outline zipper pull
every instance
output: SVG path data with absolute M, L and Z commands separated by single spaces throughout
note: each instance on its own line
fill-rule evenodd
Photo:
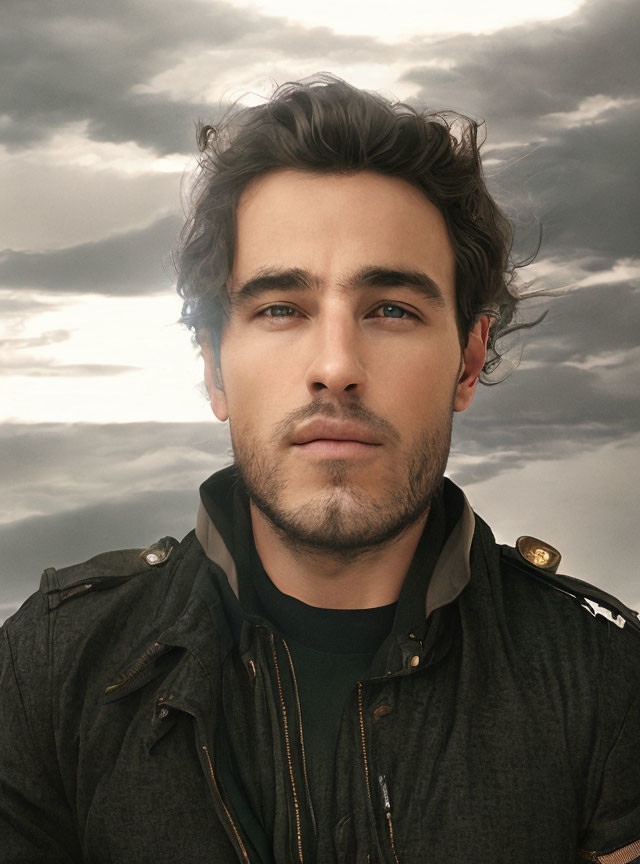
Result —
M 389 795 L 385 776 L 382 774 L 378 776 L 378 780 L 383 798 L 384 810 L 385 813 L 389 813 L 391 809 Z
M 393 864 L 399 864 L 395 846 L 393 821 L 392 821 L 390 801 L 385 775 L 381 774 L 378 777 L 378 781 L 381 791 L 383 800 L 384 810 L 388 828 L 390 845 L 393 857 Z

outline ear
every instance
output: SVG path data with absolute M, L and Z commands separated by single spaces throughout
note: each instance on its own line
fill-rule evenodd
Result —
M 217 419 L 224 422 L 229 416 L 220 367 L 216 360 L 215 354 L 208 334 L 202 331 L 198 332 L 198 339 L 204 364 L 204 379 L 212 410 Z
M 481 315 L 469 334 L 467 344 L 463 352 L 460 372 L 454 398 L 454 411 L 462 411 L 469 407 L 476 390 L 479 375 L 486 361 L 487 343 L 491 321 L 488 315 Z

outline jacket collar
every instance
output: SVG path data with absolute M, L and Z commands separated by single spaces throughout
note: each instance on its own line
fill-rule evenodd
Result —
M 186 547 L 177 569 L 190 577 L 182 579 L 175 573 L 161 613 L 155 619 L 155 638 L 146 640 L 144 652 L 140 646 L 119 674 L 107 683 L 104 702 L 115 701 L 137 690 L 162 671 L 157 661 L 176 649 L 186 649 L 209 680 L 218 675 L 215 644 L 226 654 L 252 613 L 240 603 L 240 576 L 237 558 L 246 557 L 246 544 L 255 552 L 249 523 L 235 525 L 233 499 L 240 481 L 236 467 L 232 465 L 211 476 L 200 488 L 200 500 L 195 533 L 188 536 L 180 546 Z M 435 563 L 427 589 L 423 616 L 413 602 L 417 594 L 407 590 L 407 579 L 399 599 L 396 620 L 404 624 L 402 632 L 393 632 L 381 649 L 374 665 L 380 675 L 389 674 L 390 668 L 411 672 L 416 653 L 420 656 L 420 663 L 431 655 L 431 662 L 447 650 L 452 628 L 435 627 L 426 635 L 427 623 L 437 610 L 450 606 L 470 582 L 470 550 L 477 520 L 464 493 L 446 477 L 443 489 L 444 505 L 448 515 L 454 514 L 454 523 Z M 212 591 L 211 576 L 217 581 L 217 590 Z M 441 642 L 437 652 L 432 648 L 435 641 Z M 444 628 L 445 639 L 437 638 Z M 177 616 L 171 610 L 177 608 L 181 610 Z
M 455 523 L 442 548 L 433 570 L 426 594 L 425 607 L 425 620 L 429 618 L 434 611 L 451 603 L 458 597 L 470 580 L 470 551 L 475 525 L 474 513 L 464 493 L 449 478 L 444 479 L 443 496 L 447 510 L 456 512 Z M 236 487 L 241 483 L 236 466 L 232 465 L 211 476 L 200 488 L 200 501 L 196 522 L 196 536 L 208 558 L 222 570 L 236 598 L 240 601 L 240 584 L 237 564 L 230 549 L 233 545 L 232 502 Z

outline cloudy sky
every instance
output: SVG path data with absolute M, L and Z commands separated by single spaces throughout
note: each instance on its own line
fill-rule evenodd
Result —
M 517 254 L 531 253 L 542 224 L 543 246 L 525 277 L 535 288 L 560 292 L 544 304 L 549 316 L 511 352 L 522 360 L 513 375 L 495 387 L 482 387 L 470 411 L 457 417 L 449 475 L 464 487 L 475 509 L 488 520 L 502 543 L 530 533 L 551 542 L 563 552 L 562 571 L 599 584 L 640 610 L 638 505 L 640 270 L 637 165 L 640 130 L 640 5 L 634 0 L 526 0 L 482 6 L 470 0 L 395 0 L 394 4 L 285 0 L 217 2 L 213 0 L 113 0 L 109 3 L 4 0 L 0 52 L 0 620 L 37 587 L 42 568 L 74 563 L 109 548 L 146 545 L 168 533 L 180 538 L 193 526 L 199 482 L 232 459 L 226 428 L 213 419 L 202 392 L 198 355 L 181 325 L 171 260 L 193 163 L 195 119 L 215 120 L 227 103 L 258 104 L 278 85 L 322 70 L 421 107 L 457 110 L 486 121 L 485 170 L 491 190 L 517 226 Z

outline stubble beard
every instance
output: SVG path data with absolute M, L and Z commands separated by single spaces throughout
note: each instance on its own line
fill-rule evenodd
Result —
M 282 502 L 290 483 L 278 461 L 277 453 L 260 448 L 246 429 L 239 435 L 231 434 L 236 466 L 252 502 L 270 522 L 284 543 L 296 554 L 329 554 L 347 563 L 397 538 L 426 513 L 432 499 L 440 491 L 451 445 L 453 411 L 451 409 L 434 429 L 425 430 L 408 452 L 401 452 L 394 465 L 386 467 L 388 477 L 378 496 L 374 497 L 359 487 L 356 475 L 362 470 L 345 460 L 329 460 L 321 466 L 326 476 L 325 488 L 300 506 L 288 509 Z

